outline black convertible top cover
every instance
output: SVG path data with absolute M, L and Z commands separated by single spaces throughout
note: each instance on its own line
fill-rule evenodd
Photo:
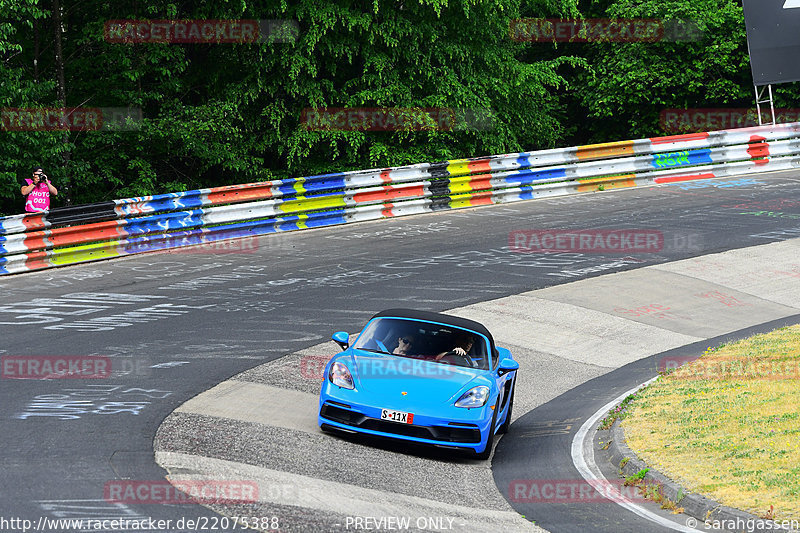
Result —
M 371 319 L 382 317 L 393 317 L 415 319 L 423 321 L 427 321 L 436 322 L 469 330 L 485 335 L 489 339 L 491 348 L 494 353 L 495 349 L 495 344 L 492 336 L 488 329 L 479 322 L 463 318 L 445 314 L 427 311 L 399 308 L 382 311 L 374 315 Z

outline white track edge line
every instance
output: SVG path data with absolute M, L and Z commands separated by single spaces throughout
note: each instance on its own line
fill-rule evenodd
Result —
M 622 394 L 596 411 L 580 428 L 573 439 L 571 447 L 571 454 L 573 463 L 583 478 L 594 487 L 600 489 L 599 484 L 607 492 L 613 492 L 608 489 L 609 483 L 597 465 L 594 459 L 594 451 L 592 445 L 587 446 L 589 453 L 584 455 L 583 451 L 587 437 L 591 435 L 590 431 L 600 419 L 612 408 L 618 404 L 626 397 L 653 382 L 657 376 L 646 382 Z M 683 532 L 696 532 L 697 529 L 685 526 L 656 514 L 631 501 L 620 494 L 612 496 L 615 503 L 641 517 L 670 529 Z

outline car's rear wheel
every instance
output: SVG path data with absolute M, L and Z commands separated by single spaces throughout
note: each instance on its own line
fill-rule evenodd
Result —
M 511 422 L 511 418 L 514 400 L 515 384 L 511 392 L 508 405 L 508 411 L 505 420 L 498 430 L 498 433 L 503 434 L 507 432 Z
M 485 460 L 489 458 L 491 454 L 493 446 L 497 413 L 497 409 L 495 409 L 493 415 L 489 430 L 489 434 L 487 438 L 485 449 L 481 452 L 476 452 L 477 459 L 481 460 Z

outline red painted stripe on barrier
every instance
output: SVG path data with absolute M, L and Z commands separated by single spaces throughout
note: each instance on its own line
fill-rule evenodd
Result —
M 380 179 L 385 183 L 390 183 L 392 182 L 391 171 L 389 170 L 385 170 L 380 173 Z
M 387 217 L 392 217 L 395 215 L 394 214 L 391 209 L 395 206 L 391 203 L 387 203 L 383 208 L 381 212 L 382 216 Z
M 769 143 L 763 143 L 750 144 L 748 147 L 747 152 L 757 165 L 761 165 L 765 164 L 769 162 L 768 156 L 770 155 L 769 148 Z
M 401 198 L 407 198 L 424 196 L 425 192 L 425 188 L 422 184 L 415 186 L 388 186 L 382 187 L 378 190 L 362 193 L 357 193 L 352 196 L 354 201 L 358 203 Z
M 273 197 L 272 189 L 272 185 L 269 181 L 267 184 L 261 184 L 246 188 L 242 188 L 235 186 L 211 189 L 207 196 L 210 205 L 213 205 L 247 201 L 268 199 Z
M 656 183 L 669 183 L 695 180 L 715 178 L 716 176 L 712 173 L 703 173 L 705 174 L 688 175 L 672 176 L 659 178 L 655 178 L 654 181 Z
M 707 139 L 709 136 L 709 132 L 703 132 L 701 133 L 685 134 L 679 135 L 667 136 L 650 138 L 651 144 L 662 144 L 676 142 L 685 142 L 701 140 Z
M 756 135 L 751 135 L 749 143 L 763 142 L 766 141 L 766 138 L 762 136 Z

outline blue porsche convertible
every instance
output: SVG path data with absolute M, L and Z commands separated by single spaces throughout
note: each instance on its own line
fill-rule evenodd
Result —
M 390 309 L 374 315 L 353 342 L 346 332 L 336 332 L 332 339 L 344 349 L 327 363 L 320 395 L 318 423 L 323 431 L 366 434 L 473 452 L 480 460 L 490 457 L 495 433 L 504 433 L 510 424 L 518 364 L 507 349 L 495 346 L 491 333 L 479 322 L 443 314 L 405 309 Z

